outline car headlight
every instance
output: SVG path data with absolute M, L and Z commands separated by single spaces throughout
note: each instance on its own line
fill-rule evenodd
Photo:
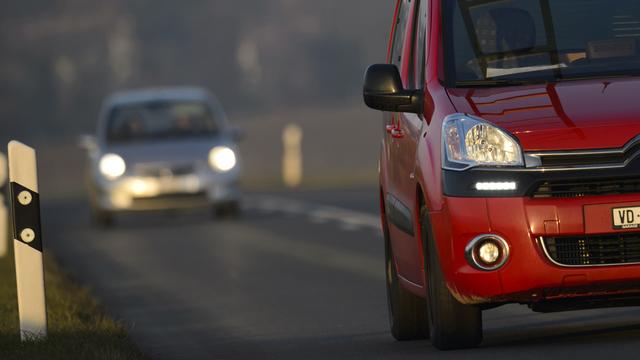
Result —
M 228 147 L 224 146 L 220 146 L 212 149 L 209 154 L 209 163 L 212 168 L 217 171 L 222 172 L 227 172 L 231 170 L 236 166 L 237 162 L 236 154 L 233 150 Z
M 465 115 L 453 115 L 446 119 L 443 126 L 443 152 L 445 157 L 443 166 L 450 169 L 463 170 L 476 166 L 506 166 L 513 167 L 524 166 L 523 154 L 520 145 L 514 137 L 503 130 L 489 123 L 477 118 Z
M 120 155 L 110 153 L 103 156 L 100 160 L 99 165 L 99 169 L 102 175 L 106 177 L 111 180 L 117 179 L 125 173 L 126 169 L 126 165 L 124 160 Z

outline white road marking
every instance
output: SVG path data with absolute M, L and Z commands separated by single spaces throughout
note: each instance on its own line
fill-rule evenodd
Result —
M 363 229 L 359 226 L 352 223 L 344 222 L 345 223 L 341 223 L 339 226 L 340 229 L 346 231 L 359 231 Z
M 361 212 L 343 208 L 312 203 L 287 198 L 271 196 L 257 196 L 247 199 L 244 203 L 245 208 L 250 209 L 254 209 L 267 212 L 279 212 L 287 214 L 301 215 L 308 217 L 311 222 L 321 224 L 331 222 L 337 222 L 340 228 L 347 231 L 355 231 L 365 229 L 380 231 L 380 220 L 378 216 L 370 213 Z

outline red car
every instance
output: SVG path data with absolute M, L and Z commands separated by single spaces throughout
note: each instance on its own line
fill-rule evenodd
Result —
M 636 97 L 640 92 L 640 3 L 632 0 L 397 0 L 386 64 L 371 65 L 365 74 L 364 99 L 369 107 L 384 111 L 383 138 L 380 159 L 381 215 L 385 238 L 388 298 L 392 333 L 399 341 L 429 337 L 436 348 L 447 349 L 475 347 L 482 342 L 482 311 L 508 303 L 527 304 L 533 311 L 546 312 L 604 307 L 640 305 L 640 102 Z

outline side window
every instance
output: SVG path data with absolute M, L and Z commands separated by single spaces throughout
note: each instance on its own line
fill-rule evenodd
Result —
M 413 56 L 415 68 L 414 73 L 414 88 L 423 88 L 425 81 L 426 52 L 428 38 L 427 33 L 429 28 L 428 24 L 429 8 L 429 0 L 421 0 L 419 6 L 418 13 L 418 19 L 416 29 L 416 36 L 415 34 L 416 43 L 414 49 L 414 56 Z
M 394 64 L 400 68 L 402 64 L 402 57 L 404 41 L 406 33 L 407 23 L 409 16 L 411 5 L 410 0 L 401 0 L 400 7 L 398 11 L 398 16 L 394 30 L 394 34 L 391 57 L 391 63 Z
M 411 53 L 410 58 L 406 63 L 407 68 L 405 73 L 407 74 L 406 82 L 406 86 L 413 89 L 422 88 L 424 85 L 424 74 L 426 55 L 426 37 L 428 14 L 429 0 L 416 0 L 415 9 L 415 17 L 412 22 L 412 32 L 410 48 Z

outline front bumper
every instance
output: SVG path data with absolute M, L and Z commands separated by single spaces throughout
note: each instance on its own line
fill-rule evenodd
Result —
M 157 177 L 126 175 L 114 181 L 109 181 L 99 177 L 94 183 L 93 199 L 94 205 L 102 210 L 111 212 L 193 208 L 209 206 L 213 204 L 236 202 L 240 200 L 240 193 L 236 174 L 219 174 L 211 172 L 201 172 L 187 175 L 166 177 Z
M 594 206 L 605 209 L 599 216 L 603 216 L 612 207 L 635 204 L 640 205 L 640 194 L 608 196 L 540 199 L 528 197 L 489 198 L 471 197 L 445 197 L 443 211 L 431 213 L 432 224 L 445 276 L 450 290 L 459 301 L 469 304 L 504 303 L 508 302 L 535 303 L 581 297 L 613 297 L 623 295 L 640 294 L 640 265 L 596 266 L 567 267 L 553 263 L 545 253 L 540 239 L 546 236 L 556 236 L 631 232 L 635 230 L 615 230 L 601 219 L 592 219 L 585 216 L 585 210 Z M 507 241 L 510 247 L 510 256 L 506 264 L 497 271 L 482 271 L 470 266 L 465 255 L 465 246 L 476 236 L 487 233 L 499 235 Z

